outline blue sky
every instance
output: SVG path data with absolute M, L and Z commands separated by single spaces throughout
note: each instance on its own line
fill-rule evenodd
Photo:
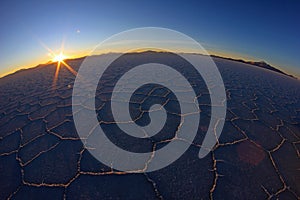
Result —
M 49 1 L 12 1 L 0 1 L 0 45 L 0 76 L 20 68 L 33 66 L 51 59 L 48 55 L 48 51 L 43 46 L 41 42 L 58 54 L 63 39 L 65 53 L 72 56 L 81 55 L 90 50 L 100 42 L 113 34 L 132 28 L 151 26 L 163 27 L 173 29 L 185 33 L 199 42 L 209 51 L 215 53 L 255 60 L 264 60 L 285 71 L 300 77 L 300 58 L 299 54 L 300 40 L 300 1 L 252 1 L 247 2 L 233 1 L 197 1 L 193 2 L 179 1 L 62 1 L 55 0 Z

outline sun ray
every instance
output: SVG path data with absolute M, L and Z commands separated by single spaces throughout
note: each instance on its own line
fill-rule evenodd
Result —
M 59 62 L 58 62 L 55 73 L 52 85 L 52 89 L 53 87 L 55 89 L 57 81 L 60 68 L 61 63 Z
M 62 66 L 62 65 L 66 67 L 67 70 L 71 72 L 74 76 L 77 76 L 77 72 L 68 64 L 64 60 L 68 58 L 68 56 L 64 55 L 63 50 L 64 52 L 64 39 L 61 44 L 60 52 L 61 53 L 57 54 L 51 49 L 41 41 L 39 39 L 39 42 L 43 48 L 45 48 L 48 52 L 50 57 L 51 55 L 52 59 L 52 62 L 57 62 L 57 64 L 53 80 L 52 87 L 54 89 L 56 88 L 57 80 L 58 80 L 59 72 Z
M 55 53 L 46 45 L 40 40 L 38 38 L 38 41 L 43 48 L 47 50 L 50 55 L 48 55 L 52 57 L 55 56 Z
M 77 74 L 77 72 L 69 65 L 64 61 L 61 61 L 61 62 L 72 74 L 76 76 Z

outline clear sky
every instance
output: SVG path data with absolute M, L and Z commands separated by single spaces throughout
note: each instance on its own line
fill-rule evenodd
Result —
M 62 41 L 64 41 L 64 54 L 74 57 L 83 55 L 90 51 L 100 42 L 113 34 L 132 28 L 150 26 L 170 28 L 184 33 L 201 43 L 209 52 L 221 55 L 237 57 L 254 60 L 263 60 L 287 72 L 300 77 L 300 1 L 273 1 L 255 0 L 246 2 L 236 1 L 153 1 L 64 1 L 57 0 L 28 1 L 2 0 L 0 4 L 0 77 L 17 69 L 29 67 L 52 60 L 43 44 L 52 49 L 55 53 L 59 53 Z

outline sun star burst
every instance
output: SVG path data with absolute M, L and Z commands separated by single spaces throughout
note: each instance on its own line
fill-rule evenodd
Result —
M 60 54 L 56 55 L 53 56 L 52 61 L 55 62 L 62 62 L 63 61 L 68 57 L 61 52 Z
M 59 54 L 53 53 L 55 52 L 51 49 L 41 41 L 39 41 L 42 46 L 48 51 L 48 55 L 51 57 L 51 61 L 53 62 L 57 62 L 56 68 L 53 80 L 52 88 L 55 90 L 56 89 L 57 79 L 58 81 L 59 72 L 62 66 L 67 67 L 65 68 L 75 76 L 77 76 L 77 72 L 65 61 L 66 59 L 71 58 L 63 53 L 64 45 L 64 41 L 62 42 L 60 52 Z

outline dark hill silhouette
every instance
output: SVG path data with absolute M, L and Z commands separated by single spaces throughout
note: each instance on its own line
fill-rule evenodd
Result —
M 229 60 L 243 63 L 248 64 L 249 64 L 259 67 L 270 70 L 276 72 L 292 77 L 295 78 L 297 78 L 280 70 L 272 66 L 264 61 L 247 61 L 240 59 L 229 58 L 227 57 L 223 57 L 215 55 L 211 55 L 211 57 L 220 58 Z

